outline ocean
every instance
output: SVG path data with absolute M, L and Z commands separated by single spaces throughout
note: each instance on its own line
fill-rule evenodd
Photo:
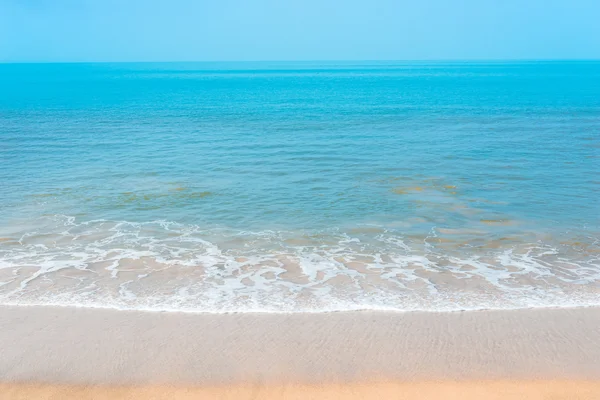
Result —
M 316 312 L 354 310 L 444 311 L 600 305 L 600 61 L 540 62 L 405 62 L 0 64 L 0 305 L 51 305 L 190 312 Z

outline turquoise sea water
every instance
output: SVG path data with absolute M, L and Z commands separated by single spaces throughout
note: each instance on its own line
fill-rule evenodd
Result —
M 600 62 L 529 62 L 521 63 L 326 63 L 0 64 L 0 302 L 4 304 L 50 304 L 194 311 L 322 311 L 356 309 L 440 310 L 585 305 L 600 304 Z

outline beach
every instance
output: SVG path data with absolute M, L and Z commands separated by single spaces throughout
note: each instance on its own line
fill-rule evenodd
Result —
M 350 398 L 462 398 L 595 399 L 600 395 L 600 308 L 542 309 L 437 313 L 419 312 L 253 313 L 228 314 L 145 312 L 82 308 L 1 306 L 0 311 L 0 360 L 1 392 L 4 399 L 47 398 L 183 398 Z
M 515 61 L 430 61 L 66 63 L 0 64 L 0 283 L 0 400 L 29 399 L 533 399 L 600 399 L 600 230 L 598 141 L 600 106 L 600 61 Z

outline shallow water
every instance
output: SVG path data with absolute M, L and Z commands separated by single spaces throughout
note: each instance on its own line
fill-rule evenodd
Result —
M 600 62 L 532 62 L 524 63 L 400 63 L 60 64 L 0 64 L 0 303 L 5 304 L 50 304 L 194 311 L 322 311 L 356 309 L 441 310 L 559 306 L 600 304 Z

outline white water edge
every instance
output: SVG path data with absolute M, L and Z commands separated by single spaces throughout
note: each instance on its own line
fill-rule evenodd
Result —
M 195 226 L 164 222 L 138 223 L 118 221 L 97 221 L 79 222 L 67 217 L 59 230 L 56 226 L 41 228 L 7 238 L 0 242 L 0 305 L 43 305 L 93 307 L 135 310 L 224 313 L 237 312 L 324 312 L 359 310 L 417 311 L 446 311 L 595 306 L 600 305 L 600 264 L 597 240 L 591 237 L 587 243 L 573 243 L 523 235 L 505 240 L 491 238 L 478 242 L 479 233 L 448 234 L 434 229 L 425 237 L 402 235 L 385 229 L 369 227 L 345 232 L 338 230 L 316 232 L 262 231 L 258 232 L 204 231 Z

